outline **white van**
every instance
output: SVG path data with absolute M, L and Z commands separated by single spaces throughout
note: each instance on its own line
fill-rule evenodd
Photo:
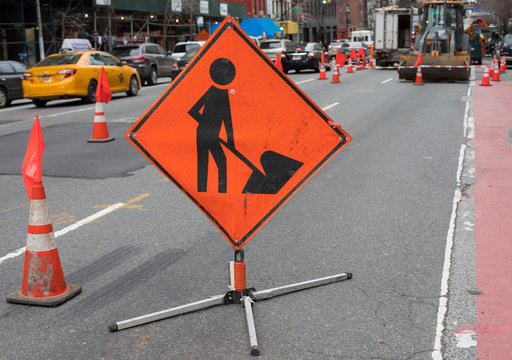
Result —
M 356 30 L 351 32 L 351 41 L 360 42 L 362 42 L 368 45 L 374 44 L 373 43 L 374 32 L 369 30 Z

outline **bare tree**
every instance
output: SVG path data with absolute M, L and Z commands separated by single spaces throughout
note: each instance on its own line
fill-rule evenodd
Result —
M 81 29 L 85 25 L 83 21 L 82 16 L 80 12 L 76 12 L 77 8 L 81 5 L 80 2 L 76 2 L 68 1 L 67 7 L 59 8 L 54 10 L 54 14 L 55 22 L 60 25 L 61 31 L 61 40 L 65 39 L 68 31 L 67 28 L 71 28 L 71 32 L 75 28 Z
M 169 35 L 168 34 L 168 30 L 172 20 L 177 18 L 183 20 L 188 17 L 190 20 L 190 22 L 183 25 L 175 25 L 173 26 L 189 27 L 189 32 L 191 36 L 195 34 L 195 18 L 197 13 L 199 12 L 197 7 L 200 5 L 194 0 L 181 0 L 181 12 L 173 11 L 176 10 L 172 8 L 172 4 L 174 0 L 166 0 L 166 3 L 164 11 L 163 34 L 164 42 L 164 48 L 168 49 L 167 48 Z
M 503 26 L 504 33 L 507 33 L 509 28 L 508 24 L 509 20 L 512 16 L 512 0 L 481 0 L 480 4 L 479 6 L 484 9 L 493 10 L 494 14 L 500 21 Z

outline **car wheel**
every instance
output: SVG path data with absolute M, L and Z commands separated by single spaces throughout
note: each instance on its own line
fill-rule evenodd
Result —
M 96 93 L 97 83 L 95 79 L 91 80 L 88 86 L 87 94 L 88 95 L 82 98 L 83 103 L 94 103 L 96 100 Z
M 288 74 L 289 69 L 288 71 L 288 69 L 283 69 L 283 72 L 284 74 Z
M 7 93 L 5 89 L 1 87 L 0 88 L 0 108 L 4 108 L 4 107 L 8 106 Z
M 299 69 L 294 70 L 297 72 L 295 73 L 300 73 L 301 70 Z
M 128 96 L 135 96 L 138 94 L 138 90 L 139 86 L 137 79 L 134 75 L 130 79 L 130 81 L 129 90 L 126 92 Z
M 33 99 L 33 103 L 34 103 L 36 107 L 45 107 L 46 103 L 47 105 L 47 100 Z
M 314 67 L 314 71 L 315 73 L 319 73 L 320 71 L 320 67 L 319 62 L 317 62 Z
M 157 84 L 158 79 L 157 72 L 155 68 L 156 67 L 151 67 L 149 77 L 147 81 L 148 85 L 153 85 Z

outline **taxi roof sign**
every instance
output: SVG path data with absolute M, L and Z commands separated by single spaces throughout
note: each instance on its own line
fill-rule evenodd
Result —
M 241 249 L 256 232 L 306 181 L 351 140 L 350 136 L 303 93 L 291 80 L 275 67 L 269 59 L 240 28 L 229 15 L 182 72 L 155 102 L 126 133 L 127 139 L 140 151 L 167 177 L 172 181 L 199 207 L 218 228 L 235 250 Z

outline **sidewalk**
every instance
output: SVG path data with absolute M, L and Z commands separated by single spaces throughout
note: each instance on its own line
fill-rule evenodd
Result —
M 475 189 L 474 193 L 475 203 L 476 278 L 479 294 L 477 298 L 477 325 L 475 330 L 477 337 L 477 356 L 478 360 L 491 359 L 512 359 L 512 82 L 508 81 L 492 82 L 492 87 L 475 86 L 474 95 L 475 153 Z M 509 79 L 512 69 L 508 69 L 508 74 L 502 76 L 502 79 Z M 477 78 L 477 84 L 482 79 Z

